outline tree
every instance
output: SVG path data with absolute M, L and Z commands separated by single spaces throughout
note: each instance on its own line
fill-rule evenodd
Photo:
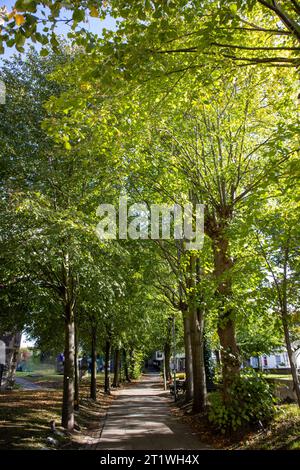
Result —
M 47 81 L 45 75 L 58 64 L 67 60 L 65 55 L 44 59 L 31 52 L 24 63 L 18 58 L 6 70 L 8 97 L 12 92 L 13 99 L 11 104 L 1 110 L 4 117 L 2 127 L 4 145 L 1 150 L 8 167 L 4 169 L 4 192 L 2 202 L 3 212 L 10 230 L 2 237 L 5 244 L 5 283 L 9 284 L 20 275 L 37 288 L 50 290 L 53 298 L 61 308 L 65 329 L 65 356 L 62 422 L 64 427 L 72 430 L 74 421 L 75 325 L 76 306 L 79 289 L 79 276 L 91 262 L 90 247 L 99 244 L 94 231 L 96 224 L 94 208 L 97 204 L 98 193 L 94 189 L 107 162 L 96 166 L 84 159 L 84 151 L 81 152 L 81 159 L 77 159 L 75 154 L 70 153 L 66 142 L 65 148 L 56 146 L 53 140 L 41 129 L 41 123 L 47 114 L 43 106 L 44 101 L 59 90 L 59 86 Z M 11 133 L 16 132 L 11 118 L 15 119 L 14 108 L 19 114 L 17 137 L 12 144 Z M 10 176 L 20 168 L 17 179 Z
M 197 1 L 191 5 L 185 0 L 178 2 L 158 2 L 126 1 L 120 2 L 113 0 L 104 3 L 100 2 L 96 3 L 92 0 L 75 2 L 53 1 L 17 0 L 12 11 L 2 8 L 0 17 L 2 25 L 1 46 L 3 53 L 5 44 L 10 47 L 14 45 L 22 52 L 25 41 L 29 38 L 45 46 L 49 43 L 55 51 L 59 46 L 55 29 L 57 22 L 64 22 L 71 30 L 76 31 L 75 40 L 89 50 L 93 48 L 95 41 L 84 28 L 77 28 L 89 16 L 103 18 L 107 16 L 123 19 L 119 22 L 118 35 L 126 41 L 121 45 L 127 44 L 129 49 L 138 43 L 138 48 L 134 54 L 140 60 L 153 42 L 151 36 L 155 36 L 164 49 L 158 52 L 198 54 L 202 50 L 209 55 L 216 50 L 224 59 L 251 64 L 284 65 L 297 63 L 293 58 L 285 56 L 285 51 L 299 51 L 298 47 L 293 47 L 293 42 L 300 43 L 300 27 L 298 19 L 300 8 L 299 0 L 241 0 L 237 2 L 232 0 L 222 0 L 221 2 Z M 259 44 L 244 44 L 239 41 L 244 36 L 249 40 L 255 35 Z M 284 39 L 282 44 L 269 43 L 270 36 Z M 283 52 L 283 56 L 267 57 L 264 53 Z M 237 51 L 250 52 L 251 56 L 236 56 Z M 176 46 L 165 50 L 164 44 Z M 42 48 L 42 54 L 48 54 L 47 48 Z M 67 12 L 66 16 L 61 15 L 63 7 Z M 182 40 L 179 48 L 177 39 Z
M 268 74 L 264 71 L 238 71 L 233 79 L 231 73 L 220 78 L 217 71 L 213 66 L 200 75 L 201 81 L 197 85 L 195 76 L 185 77 L 185 83 L 177 82 L 170 92 L 168 77 L 164 79 L 159 89 L 152 81 L 133 91 L 134 73 L 130 77 L 129 86 L 125 74 L 116 88 L 117 106 L 114 98 L 106 99 L 105 68 L 100 80 L 92 73 L 99 64 L 98 58 L 87 59 L 84 74 L 82 60 L 74 65 L 69 80 L 76 88 L 72 88 L 72 101 L 66 92 L 57 100 L 51 101 L 52 110 L 58 112 L 66 108 L 70 110 L 67 118 L 61 118 L 67 133 L 74 139 L 78 129 L 82 130 L 86 109 L 93 125 L 95 138 L 100 134 L 102 140 L 115 146 L 115 158 L 121 162 L 118 171 L 125 168 L 127 186 L 149 203 L 164 198 L 164 202 L 183 202 L 192 197 L 195 203 L 205 203 L 205 225 L 206 239 L 212 252 L 213 268 L 214 299 L 218 310 L 218 331 L 221 347 L 223 369 L 224 399 L 229 399 L 227 392 L 233 379 L 239 372 L 239 353 L 236 341 L 236 318 L 237 310 L 234 306 L 234 275 L 238 265 L 231 252 L 239 234 L 237 230 L 244 214 L 250 208 L 254 197 L 259 199 L 262 189 L 266 188 L 275 172 L 291 159 L 297 148 L 294 123 L 295 109 L 292 93 L 285 94 L 286 90 L 293 91 L 293 74 L 283 74 L 280 69 Z M 200 296 L 196 302 L 197 311 L 191 314 L 198 326 L 203 306 Z M 201 278 L 201 267 L 195 272 L 196 257 L 190 269 L 192 283 L 195 275 Z M 94 91 L 98 84 L 104 94 L 100 98 Z M 193 312 L 193 293 L 187 303 Z M 171 61 L 165 60 L 163 70 Z M 99 114 L 105 117 L 105 121 L 98 119 Z M 197 286 L 191 285 L 191 294 Z M 154 98 L 156 105 L 149 105 Z M 174 252 L 169 258 L 174 261 Z M 194 361 L 199 355 L 194 352 Z M 111 65 L 107 73 L 111 76 Z M 132 99 L 128 105 L 128 94 Z M 82 84 L 77 79 L 82 76 Z M 80 112 L 76 107 L 81 104 Z
M 154 119 L 160 122 L 159 126 L 146 124 L 146 128 L 151 131 L 151 138 L 137 144 L 135 154 L 131 161 L 131 167 L 135 169 L 139 185 L 153 185 L 153 174 L 156 179 L 156 188 L 163 188 L 165 196 L 188 185 L 197 197 L 197 202 L 205 203 L 205 231 L 211 241 L 214 266 L 215 297 L 219 312 L 218 330 L 221 346 L 224 389 L 226 393 L 235 374 L 239 374 L 239 353 L 235 337 L 235 319 L 236 313 L 233 307 L 233 280 L 235 260 L 231 257 L 230 250 L 235 238 L 235 231 L 241 216 L 249 207 L 250 196 L 259 197 L 259 189 L 267 186 L 269 177 L 296 152 L 297 144 L 293 139 L 293 121 L 287 122 L 285 129 L 281 135 L 281 139 L 292 139 L 282 154 L 282 142 L 278 137 L 278 125 L 281 129 L 281 117 L 276 124 L 271 116 L 278 112 L 280 105 L 270 99 L 271 95 L 267 95 L 268 86 L 262 75 L 251 74 L 246 76 L 239 74 L 233 81 L 229 80 L 227 90 L 223 80 L 219 89 L 215 83 L 210 93 L 206 87 L 206 95 L 196 99 L 180 109 L 179 90 L 176 97 L 176 111 L 172 106 L 168 108 L 168 117 L 161 113 L 159 119 L 156 114 Z M 141 162 L 144 162 L 147 174 L 141 168 Z M 266 106 L 261 104 L 269 96 Z M 150 154 L 151 160 L 146 159 Z
M 298 273 L 299 265 L 299 237 L 297 228 L 299 223 L 297 209 L 299 202 L 298 194 L 293 194 L 288 190 L 281 190 L 278 195 L 278 199 L 268 206 L 268 212 L 264 213 L 264 218 L 259 220 L 256 227 L 256 234 L 258 245 L 258 252 L 264 261 L 267 272 L 272 281 L 272 298 L 277 299 L 273 309 L 278 310 L 281 319 L 285 342 L 288 355 L 296 394 L 299 407 L 300 405 L 300 387 L 292 344 L 291 333 L 292 318 L 299 307 L 298 299 L 299 283 L 299 277 Z

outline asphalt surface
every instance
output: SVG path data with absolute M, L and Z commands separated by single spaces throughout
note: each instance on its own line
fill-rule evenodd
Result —
M 196 433 L 192 431 L 188 425 L 172 414 L 170 409 L 171 399 L 163 389 L 159 373 L 150 373 L 143 376 L 142 380 L 136 385 L 115 392 L 117 397 L 113 402 L 107 414 L 102 428 L 99 434 L 86 443 L 85 449 L 106 450 L 197 450 L 212 449 L 208 445 L 201 443 Z

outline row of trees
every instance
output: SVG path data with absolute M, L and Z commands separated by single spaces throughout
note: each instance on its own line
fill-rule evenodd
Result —
M 96 399 L 96 353 L 105 354 L 105 390 L 109 393 L 109 362 L 113 355 L 115 366 L 114 385 L 118 386 L 121 355 L 126 378 L 130 379 L 138 373 L 145 356 L 155 343 L 162 348 L 164 343 L 164 326 L 169 324 L 170 308 L 159 303 L 153 294 L 153 287 L 149 281 L 154 268 L 139 249 L 134 249 L 130 243 L 100 243 L 95 234 L 97 206 L 103 199 L 114 202 L 120 184 L 111 171 L 110 157 L 102 161 L 100 151 L 90 149 L 84 144 L 82 150 L 73 153 L 58 145 L 42 130 L 41 124 L 47 114 L 42 104 L 52 96 L 59 93 L 62 87 L 46 79 L 47 75 L 59 64 L 64 64 L 71 59 L 67 51 L 58 56 L 54 55 L 45 60 L 32 51 L 25 59 L 15 58 L 4 66 L 1 75 L 7 86 L 7 105 L 1 109 L 1 156 L 2 160 L 1 235 L 1 276 L 3 280 L 1 287 L 1 332 L 19 331 L 25 328 L 43 350 L 56 351 L 64 350 L 65 358 L 62 424 L 72 430 L 74 423 L 74 408 L 78 403 L 78 353 L 79 347 L 92 355 L 91 397 Z
M 39 307 L 51 321 L 64 311 L 66 357 L 63 425 L 71 428 L 74 366 L 75 318 L 82 324 L 89 318 L 88 335 L 95 345 L 98 323 L 106 332 L 107 351 L 110 335 L 127 344 L 144 344 L 150 329 L 154 330 L 168 351 L 169 317 L 174 313 L 182 318 L 187 377 L 187 399 L 193 400 L 194 411 L 204 410 L 207 405 L 203 346 L 204 338 L 221 351 L 222 375 L 222 400 L 228 407 L 234 398 L 230 388 L 240 373 L 241 358 L 268 352 L 285 340 L 299 402 L 300 392 L 291 341 L 298 334 L 299 238 L 299 193 L 296 188 L 299 172 L 299 141 L 297 135 L 297 96 L 295 67 L 298 63 L 299 42 L 297 18 L 298 2 L 148 2 L 107 2 L 104 9 L 92 10 L 95 16 L 108 14 L 121 19 L 115 32 L 104 32 L 102 39 L 77 34 L 77 46 L 61 46 L 51 37 L 55 53 L 42 60 L 33 55 L 29 61 L 12 65 L 22 70 L 6 71 L 5 81 L 23 89 L 11 93 L 21 109 L 17 130 L 12 122 L 4 130 L 6 162 L 3 207 L 6 284 L 27 286 L 27 277 L 39 293 Z M 186 250 L 186 240 L 98 242 L 93 231 L 97 224 L 96 207 L 101 202 L 117 204 L 118 196 L 125 191 L 130 203 L 185 204 L 205 204 L 203 250 Z M 33 37 L 39 41 L 28 9 L 17 33 L 26 35 L 30 20 Z M 74 29 L 85 8 L 77 3 L 73 15 Z M 25 324 L 40 325 L 31 306 Z M 7 25 L 7 35 L 16 35 L 16 22 Z M 61 8 L 57 7 L 48 20 L 54 24 Z M 29 70 L 42 81 L 23 79 Z M 24 96 L 32 101 L 24 113 Z M 9 106 L 1 125 L 7 126 Z M 157 311 L 161 328 L 157 329 Z M 27 133 L 25 142 L 22 125 Z M 54 312 L 49 316 L 49 304 Z

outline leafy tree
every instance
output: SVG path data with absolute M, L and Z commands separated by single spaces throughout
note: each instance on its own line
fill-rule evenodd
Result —
M 268 208 L 268 212 L 265 212 L 263 219 L 259 219 L 256 228 L 256 234 L 258 245 L 258 252 L 263 259 L 265 264 L 265 268 L 269 276 L 268 284 L 272 284 L 272 298 L 275 299 L 274 308 L 280 315 L 287 350 L 295 389 L 299 407 L 300 405 L 300 389 L 291 336 L 291 330 L 292 320 L 299 308 L 299 244 L 298 227 L 299 221 L 298 216 L 299 194 L 285 190 L 279 189 L 279 195 Z
M 3 52 L 5 44 L 10 47 L 14 45 L 22 52 L 26 39 L 30 38 L 44 46 L 49 43 L 55 51 L 60 46 L 54 29 L 59 21 L 69 25 L 76 32 L 75 39 L 90 50 L 95 43 L 89 34 L 86 38 L 86 29 L 78 27 L 89 16 L 103 18 L 110 16 L 121 19 L 116 37 L 118 42 L 122 38 L 133 52 L 133 45 L 139 45 L 134 55 L 141 59 L 144 52 L 151 51 L 154 36 L 164 50 L 157 49 L 159 53 L 179 53 L 198 54 L 202 50 L 209 55 L 216 51 L 226 60 L 241 61 L 245 64 L 257 64 L 261 63 L 282 65 L 295 63 L 294 59 L 285 55 L 286 51 L 298 51 L 297 47 L 293 47 L 293 42 L 300 43 L 300 28 L 298 18 L 300 10 L 300 3 L 296 0 L 283 0 L 279 1 L 265 0 L 250 0 L 212 2 L 208 1 L 197 1 L 191 4 L 185 0 L 178 2 L 163 2 L 121 1 L 97 2 L 93 0 L 76 2 L 24 0 L 17 0 L 11 12 L 2 7 L 0 19 L 2 24 L 1 45 Z M 284 40 L 280 45 L 271 42 L 274 36 Z M 250 52 L 251 56 L 237 56 L 236 52 Z M 269 56 L 265 54 L 282 52 L 283 56 Z M 253 35 L 258 43 L 251 43 Z M 45 46 L 40 53 L 47 54 Z M 248 38 L 244 44 L 244 37 Z
M 55 67 L 59 60 L 66 61 L 66 57 L 43 59 L 31 52 L 27 62 L 22 62 L 17 58 L 11 69 L 7 66 L 8 97 L 12 93 L 13 101 L 1 110 L 3 114 L 2 127 L 4 145 L 1 150 L 8 168 L 4 168 L 4 189 L 2 203 L 4 218 L 9 229 L 3 237 L 5 248 L 4 278 L 8 284 L 17 278 L 26 276 L 33 285 L 42 289 L 49 289 L 57 304 L 61 306 L 65 325 L 65 348 L 63 415 L 62 420 L 64 426 L 69 429 L 73 428 L 74 382 L 74 351 L 75 313 L 78 294 L 80 273 L 90 264 L 90 246 L 99 245 L 94 230 L 96 223 L 95 209 L 99 195 L 97 185 L 106 164 L 94 166 L 84 158 L 84 151 L 79 159 L 65 148 L 56 146 L 54 141 L 49 138 L 41 128 L 41 122 L 47 114 L 43 106 L 44 100 L 58 90 L 52 82 L 48 83 L 45 75 Z M 18 137 L 14 142 L 10 138 L 10 132 L 14 132 L 14 126 L 11 120 L 13 108 L 20 112 Z M 17 178 L 11 177 L 20 167 L 20 171 Z M 15 94 L 14 88 L 21 92 Z

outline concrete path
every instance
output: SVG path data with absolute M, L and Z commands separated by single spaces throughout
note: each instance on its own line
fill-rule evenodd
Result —
M 52 390 L 50 389 L 42 386 L 29 381 L 25 379 L 20 377 L 16 377 L 15 382 L 17 384 L 23 389 L 21 390 Z
M 209 449 L 210 447 L 200 442 L 196 434 L 184 423 L 177 417 L 172 415 L 170 409 L 171 399 L 162 388 L 159 374 L 144 374 L 142 381 L 136 385 L 116 392 L 117 398 L 112 404 L 108 412 L 101 433 L 86 441 L 85 449 L 106 450 L 155 450 L 196 450 Z

